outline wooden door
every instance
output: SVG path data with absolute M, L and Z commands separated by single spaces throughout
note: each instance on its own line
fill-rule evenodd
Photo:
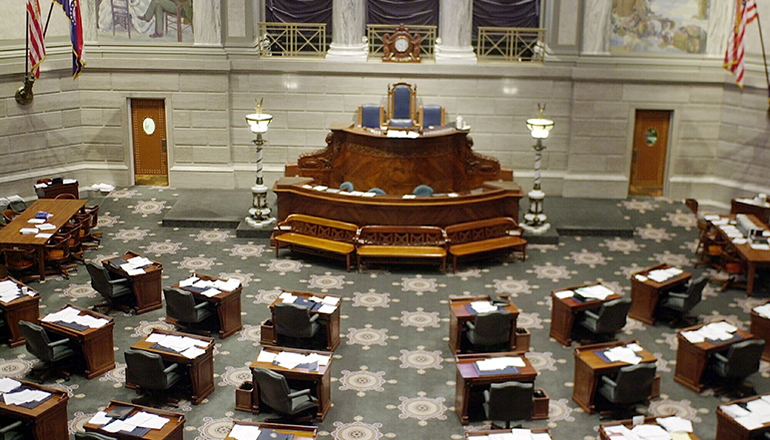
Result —
M 639 195 L 662 196 L 664 182 L 670 119 L 671 111 L 643 110 L 636 111 L 629 193 L 631 195 Z
M 131 108 L 134 170 L 135 185 L 148 185 L 165 186 L 169 185 L 168 174 L 168 166 L 164 100 L 146 99 L 131 99 Z

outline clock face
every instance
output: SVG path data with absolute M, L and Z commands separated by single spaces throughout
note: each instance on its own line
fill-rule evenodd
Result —
M 395 49 L 399 52 L 405 52 L 407 51 L 409 46 L 409 42 L 407 38 L 404 36 L 400 36 L 395 40 L 394 45 Z

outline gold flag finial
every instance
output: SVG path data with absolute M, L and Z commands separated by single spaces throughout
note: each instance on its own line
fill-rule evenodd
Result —
M 257 115 L 261 115 L 262 113 L 262 107 L 264 98 L 257 100 L 255 97 L 255 112 Z

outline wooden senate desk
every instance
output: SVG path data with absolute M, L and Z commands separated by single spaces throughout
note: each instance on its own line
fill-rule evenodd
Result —
M 469 305 L 475 301 L 489 301 L 490 296 L 477 296 L 475 297 L 455 297 L 449 299 L 450 315 L 450 325 L 449 346 L 453 353 L 461 353 L 462 348 L 465 323 L 475 319 L 476 313 Z M 506 310 L 513 316 L 509 347 L 511 352 L 517 349 L 516 324 L 519 310 L 507 295 L 500 297 L 509 300 L 508 306 L 502 307 L 498 306 L 498 309 Z
M 626 346 L 633 344 L 638 344 L 636 340 L 628 340 L 580 346 L 574 350 L 575 365 L 573 394 L 572 398 L 586 413 L 591 414 L 595 411 L 595 400 L 598 388 L 601 383 L 601 376 L 613 375 L 621 368 L 630 364 L 618 361 L 612 362 L 605 362 L 596 352 L 602 352 L 610 348 Z M 656 357 L 645 348 L 635 354 L 642 357 L 641 363 L 653 363 L 657 361 Z M 653 398 L 658 394 L 659 386 L 659 377 L 656 377 L 657 386 L 653 384 Z
M 489 388 L 489 384 L 513 381 L 528 383 L 533 383 L 537 375 L 537 371 L 525 357 L 523 352 L 508 352 L 506 353 L 496 353 L 460 355 L 456 356 L 456 364 L 457 370 L 456 379 L 455 410 L 462 424 L 467 425 L 470 419 L 469 412 L 474 410 L 481 409 L 484 402 L 483 391 Z M 501 357 L 517 357 L 524 361 L 525 366 L 498 371 L 479 372 L 475 363 L 487 359 Z
M 761 358 L 764 360 L 770 362 L 770 318 L 756 311 L 757 307 L 756 307 L 751 310 L 750 314 L 751 318 L 750 331 L 755 337 L 766 341 L 765 348 Z M 766 308 L 770 308 L 770 301 L 762 305 Z M 764 312 L 769 314 L 770 312 Z
M 341 296 L 329 294 L 284 290 L 283 292 L 308 300 L 312 297 L 325 298 L 336 298 L 337 302 L 332 313 L 324 313 L 320 312 L 316 309 L 311 311 L 311 316 L 315 314 L 319 316 L 317 321 L 324 329 L 326 336 L 326 351 L 334 351 L 339 346 L 340 340 L 340 318 Z M 270 306 L 272 317 L 273 326 L 275 326 L 276 319 L 275 312 L 275 304 L 284 301 L 279 295 Z M 262 343 L 268 342 L 272 342 L 272 345 L 277 345 L 277 335 L 273 330 L 272 338 L 266 338 L 263 334 Z M 309 306 L 314 302 L 306 301 L 304 305 Z
M 511 433 L 511 429 L 485 429 L 483 430 L 478 430 L 470 431 L 465 433 L 465 440 L 487 440 L 487 436 L 491 434 L 498 434 Z M 532 428 L 530 430 L 532 434 L 544 434 L 548 436 L 547 438 L 553 439 L 548 428 Z
M 565 298 L 561 299 L 556 296 L 556 293 L 569 290 L 573 291 L 581 287 L 599 285 L 599 282 L 595 282 L 584 285 L 554 289 L 551 294 L 552 302 L 552 307 L 550 336 L 566 346 L 570 346 L 572 341 L 572 331 L 578 314 L 586 310 L 592 310 L 600 308 L 603 303 L 612 300 L 621 298 L 621 295 L 615 293 L 603 300 L 593 300 L 581 301 L 573 297 Z
M 289 352 L 307 355 L 313 353 L 329 357 L 328 365 L 320 366 L 314 371 L 298 367 L 290 369 L 271 363 L 258 361 L 259 356 L 251 363 L 250 368 L 265 368 L 285 376 L 291 388 L 296 389 L 310 388 L 312 396 L 318 399 L 319 406 L 316 420 L 322 422 L 331 407 L 331 366 L 333 359 L 333 353 L 281 347 L 263 347 L 262 351 L 277 354 L 281 352 Z M 253 414 L 259 414 L 261 401 L 256 377 L 253 378 L 252 410 Z M 292 386 L 293 382 L 298 385 Z
M 127 260 L 141 255 L 132 251 L 128 251 L 121 257 L 106 259 L 102 263 L 107 270 L 121 277 L 129 279 L 137 302 L 137 314 L 145 313 L 162 307 L 162 264 L 154 261 L 152 265 L 144 268 L 145 273 L 141 274 L 130 275 L 119 266 Z
M 135 350 L 142 350 L 160 355 L 164 362 L 171 363 L 178 363 L 187 374 L 182 375 L 189 378 L 191 386 L 191 402 L 196 405 L 200 403 L 214 391 L 214 365 L 213 360 L 214 338 L 178 332 L 159 329 L 154 329 L 151 334 L 131 346 Z M 205 352 L 192 359 L 190 359 L 168 348 L 161 347 L 147 340 L 153 335 L 174 335 L 197 339 L 207 343 L 206 347 L 201 347 Z M 135 388 L 134 384 L 126 382 L 126 387 Z
M 743 214 L 751 214 L 766 225 L 770 224 L 770 204 L 763 201 L 756 201 L 752 199 L 737 198 L 731 200 L 731 206 L 730 215 Z
M 0 399 L 0 416 L 14 421 L 21 420 L 24 424 L 23 430 L 25 439 L 42 440 L 69 440 L 67 406 L 68 396 L 67 392 L 30 382 L 20 380 L 22 389 L 41 390 L 49 393 L 53 396 L 31 409 L 22 406 L 4 403 L 4 399 Z
M 696 392 L 700 393 L 705 387 L 703 381 L 703 377 L 706 369 L 709 356 L 716 352 L 726 350 L 734 343 L 754 338 L 753 334 L 740 330 L 736 331 L 733 339 L 726 341 L 714 341 L 706 340 L 703 342 L 693 344 L 686 339 L 681 333 L 683 332 L 696 330 L 708 324 L 702 324 L 682 329 L 677 332 L 678 347 L 675 374 L 674 380 L 684 386 Z
M 183 440 L 183 435 L 185 419 L 184 415 L 179 413 L 143 406 L 113 400 L 104 411 L 108 416 L 113 412 L 123 413 L 124 411 L 128 412 L 125 420 L 138 413 L 143 412 L 159 416 L 169 420 L 159 429 L 150 429 L 141 435 L 136 435 L 134 431 L 129 432 L 123 431 L 111 432 L 104 429 L 110 422 L 103 425 L 88 422 L 82 426 L 86 432 L 94 432 L 121 440 L 135 440 L 139 439 L 150 440 Z
M 191 286 L 182 288 L 178 282 L 173 287 L 188 291 L 192 293 L 197 302 L 205 301 L 212 304 L 216 309 L 218 318 L 219 332 L 220 339 L 224 339 L 234 334 L 242 329 L 241 310 L 241 304 L 242 284 L 232 291 L 223 291 L 213 296 L 207 296 L 202 294 L 203 289 L 197 289 Z M 201 280 L 212 281 L 227 281 L 223 279 L 198 273 L 193 274 Z M 174 319 L 167 316 L 166 322 L 175 323 Z
M 5 319 L 9 332 L 9 346 L 16 347 L 25 344 L 25 340 L 21 332 L 18 322 L 22 320 L 34 323 L 38 322 L 40 297 L 39 293 L 20 282 L 10 277 L 8 278 L 0 279 L 0 282 L 10 281 L 16 284 L 19 288 L 21 292 L 20 296 L 6 303 L 0 301 L 0 307 L 5 313 Z M 25 291 L 31 293 L 31 295 L 25 294 Z
M 664 264 L 660 264 L 648 268 L 634 274 L 630 277 L 631 281 L 631 297 L 632 303 L 629 312 L 629 317 L 651 325 L 654 324 L 655 312 L 659 300 L 666 292 L 686 284 L 691 278 L 691 274 L 687 272 L 682 272 L 663 281 L 657 282 L 646 277 L 653 271 L 671 269 L 671 266 Z M 636 276 L 641 276 L 648 279 L 641 280 Z
M 43 211 L 53 214 L 46 222 L 55 225 L 55 229 L 47 230 L 42 232 L 54 234 L 85 206 L 86 200 L 38 199 L 11 222 L 0 230 L 0 249 L 6 248 L 35 249 L 37 253 L 38 271 L 41 280 L 45 280 L 45 247 L 49 240 L 48 238 L 36 238 L 35 234 L 24 235 L 20 233 L 20 229 L 34 226 L 27 221 L 34 218 L 37 212 Z
M 95 318 L 107 319 L 108 323 L 98 328 L 88 328 L 81 330 L 72 328 L 61 322 L 48 322 L 44 316 L 39 324 L 49 332 L 66 337 L 81 347 L 85 360 L 86 368 L 84 374 L 89 380 L 115 368 L 113 335 L 114 323 L 114 318 L 68 303 L 62 310 L 68 307 L 76 309 L 83 315 L 89 315 Z
M 45 183 L 39 183 L 35 185 L 35 191 L 38 198 L 54 199 L 61 194 L 68 194 L 74 196 L 75 199 L 79 199 L 79 186 L 77 181 L 73 179 L 64 179 L 64 181 L 55 184 L 51 182 Z M 64 183 L 65 180 L 68 183 Z
M 752 249 L 748 243 L 742 244 L 735 244 L 720 227 L 716 226 L 715 228 L 722 239 L 735 249 L 742 260 L 746 262 L 747 266 L 747 286 L 746 290 L 749 297 L 753 292 L 755 277 L 757 268 L 770 267 L 770 250 L 760 250 Z M 746 216 L 755 224 L 757 228 L 766 231 L 770 231 L 767 226 L 762 223 L 756 216 L 749 214 Z M 726 216 L 732 220 L 736 216 Z
M 770 418 L 759 416 L 756 425 L 745 426 L 734 418 L 729 412 L 731 406 L 738 405 L 744 410 L 750 408 L 750 405 L 759 404 L 763 406 L 763 402 L 770 404 L 770 394 L 757 395 L 746 398 L 725 403 L 718 406 L 716 411 L 717 421 L 716 435 L 715 440 L 739 440 L 762 439 L 764 434 L 770 432 Z M 752 416 L 756 417 L 756 413 Z
M 611 440 L 612 437 L 606 432 L 606 428 L 613 427 L 613 426 L 622 425 L 630 429 L 634 427 L 633 420 L 621 420 L 602 423 L 599 426 L 599 440 Z M 656 421 L 656 417 L 644 417 L 644 424 L 649 425 L 659 425 Z M 700 440 L 697 436 L 692 433 L 687 433 L 690 440 Z
M 245 421 L 233 420 L 233 426 L 225 438 L 225 440 L 237 440 L 236 438 L 231 436 L 230 432 L 238 426 L 242 428 L 258 428 L 262 431 L 268 432 L 272 431 L 276 433 L 292 435 L 294 439 L 309 439 L 313 440 L 317 439 L 317 432 L 318 428 L 314 426 L 306 426 L 272 423 Z

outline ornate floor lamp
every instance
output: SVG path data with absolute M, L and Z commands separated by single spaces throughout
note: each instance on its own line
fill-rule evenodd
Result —
M 268 114 L 262 112 L 262 100 L 256 101 L 256 106 L 255 113 L 247 115 L 246 119 L 252 131 L 256 136 L 254 143 L 256 147 L 257 158 L 256 167 L 256 184 L 251 188 L 252 192 L 252 202 L 253 206 L 249 209 L 249 216 L 245 220 L 252 228 L 265 228 L 275 223 L 276 219 L 271 216 L 271 210 L 267 203 L 267 192 L 268 188 L 264 185 L 263 178 L 263 168 L 262 164 L 263 158 L 263 146 L 265 142 L 262 135 L 268 131 L 268 127 L 272 119 L 272 115 Z
M 543 212 L 543 202 L 545 194 L 541 189 L 541 172 L 542 152 L 546 147 L 542 144 L 543 139 L 547 139 L 549 133 L 554 126 L 554 121 L 546 118 L 544 114 L 545 105 L 541 106 L 538 104 L 538 114 L 535 118 L 531 118 L 526 121 L 527 126 L 536 142 L 533 147 L 535 151 L 534 174 L 534 185 L 532 190 L 528 193 L 529 203 L 529 207 L 528 211 L 524 216 L 524 222 L 521 226 L 526 231 L 533 234 L 543 234 L 550 228 L 550 224 L 546 222 L 547 217 Z

